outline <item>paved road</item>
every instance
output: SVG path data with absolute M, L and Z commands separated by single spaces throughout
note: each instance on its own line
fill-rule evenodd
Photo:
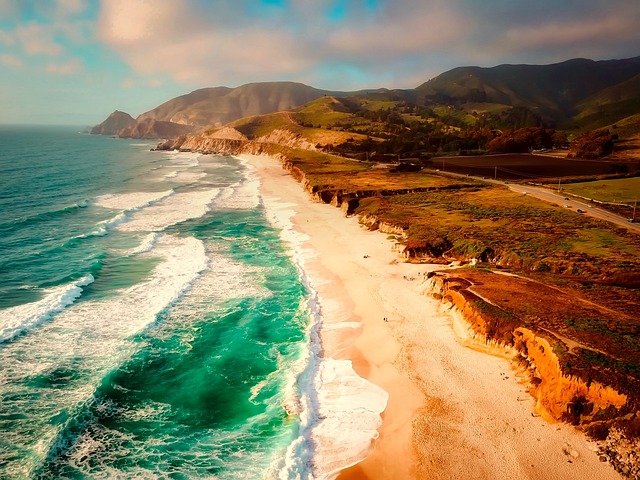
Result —
M 579 213 L 578 210 L 589 216 L 599 219 L 608 221 L 627 229 L 640 233 L 640 223 L 629 223 L 627 219 L 621 216 L 597 207 L 583 201 L 573 199 L 544 188 L 511 184 L 507 184 L 511 190 L 518 192 L 525 193 L 534 197 L 569 208 Z
M 640 223 L 637 222 L 633 223 L 628 222 L 626 218 L 616 214 L 607 211 L 580 200 L 576 200 L 558 193 L 546 188 L 536 187 L 511 183 L 506 183 L 503 181 L 471 176 L 470 178 L 494 184 L 505 185 L 513 191 L 528 195 L 552 203 L 568 208 L 575 212 L 582 211 L 584 215 L 611 222 L 617 225 L 640 234 Z M 467 177 L 466 175 L 456 174 L 448 172 L 445 174 L 463 177 Z

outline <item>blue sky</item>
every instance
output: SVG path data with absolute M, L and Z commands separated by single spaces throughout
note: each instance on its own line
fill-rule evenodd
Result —
M 202 87 L 223 85 L 232 87 L 251 82 L 289 80 L 302 82 L 320 88 L 347 90 L 378 87 L 412 88 L 453 67 L 465 65 L 493 66 L 505 63 L 547 64 L 578 57 L 599 60 L 640 56 L 640 0 L 353 0 L 0 0 L 0 124 L 14 123 L 94 125 L 116 109 L 129 112 L 134 117 L 171 98 Z

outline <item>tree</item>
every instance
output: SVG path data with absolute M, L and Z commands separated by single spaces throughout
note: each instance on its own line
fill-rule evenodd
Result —
M 538 127 L 529 127 L 511 131 L 507 131 L 488 142 L 487 147 L 488 150 L 495 153 L 526 153 L 533 149 L 538 149 L 551 148 L 553 143 L 552 138 L 555 131 Z
M 571 143 L 568 158 L 577 158 L 592 159 L 601 158 L 612 153 L 614 146 L 614 137 L 607 128 L 599 130 L 586 131 L 578 135 Z

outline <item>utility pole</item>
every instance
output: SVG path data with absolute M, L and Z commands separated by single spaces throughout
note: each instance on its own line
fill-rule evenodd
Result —
M 445 166 L 445 160 L 443 156 L 442 163 L 442 169 L 444 172 Z
M 497 180 L 497 166 L 495 166 L 494 169 L 494 180 Z
M 632 217 L 632 221 L 635 222 L 635 218 L 637 203 L 637 197 L 634 203 L 634 205 Z

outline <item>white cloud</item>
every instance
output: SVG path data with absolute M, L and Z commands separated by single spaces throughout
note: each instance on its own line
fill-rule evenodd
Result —
M 9 67 L 19 68 L 24 66 L 24 62 L 21 59 L 14 55 L 8 54 L 0 54 L 0 63 L 1 63 L 6 66 Z
M 66 62 L 56 63 L 58 62 L 50 62 L 46 65 L 45 69 L 46 73 L 57 75 L 74 75 L 79 73 L 83 70 L 83 66 L 81 60 L 74 58 Z
M 365 71 L 380 71 L 381 63 L 392 63 L 411 55 L 420 55 L 446 47 L 457 38 L 468 24 L 463 14 L 443 0 L 432 0 L 426 3 L 418 0 L 405 0 L 403 9 L 394 4 L 380 11 L 367 14 L 362 7 L 354 7 L 346 14 L 353 18 L 342 24 L 334 24 L 326 12 L 332 3 L 327 0 L 312 2 L 305 0 L 294 2 L 284 16 L 267 10 L 263 15 L 250 16 L 245 5 L 237 4 L 235 10 L 227 5 L 206 7 L 193 0 L 181 3 L 165 0 L 131 2 L 127 0 L 105 0 L 102 4 L 97 25 L 97 37 L 118 53 L 136 73 L 146 75 L 167 74 L 178 82 L 199 85 L 238 83 L 263 80 L 304 78 L 310 69 L 325 62 L 349 63 Z M 345 79 L 338 78 L 333 82 L 337 85 Z
M 290 0 L 285 8 L 247 0 L 208 2 L 201 0 L 103 0 L 97 21 L 96 37 L 119 55 L 135 74 L 167 76 L 180 83 L 196 86 L 225 84 L 231 86 L 246 82 L 282 79 L 309 80 L 313 85 L 337 89 L 342 85 L 411 87 L 406 79 L 428 79 L 432 72 L 467 64 L 493 65 L 524 57 L 534 63 L 570 58 L 578 52 L 632 51 L 632 47 L 621 48 L 623 44 L 636 45 L 640 40 L 639 29 L 628 25 L 637 22 L 640 3 L 612 0 L 611 8 L 592 0 L 576 0 L 576 8 L 546 3 L 543 8 L 527 2 L 527 15 L 518 15 L 525 4 L 515 0 L 490 6 L 473 0 L 382 0 L 372 9 L 364 2 L 345 2 L 345 10 L 333 16 L 334 0 Z M 313 78 L 322 78 L 325 85 L 317 85 Z M 396 79 L 401 84 L 388 85 Z M 618 27 L 624 24 L 624 35 Z
M 29 55 L 35 55 L 40 54 L 52 56 L 58 56 L 64 52 L 64 48 L 54 40 L 54 30 L 49 26 L 42 25 L 32 22 L 25 25 L 19 25 L 15 30 L 15 35 L 19 40 L 25 52 Z
M 144 1 L 133 3 L 122 0 L 111 0 L 103 3 L 97 31 L 97 36 L 118 53 L 138 74 L 149 75 L 165 72 L 180 82 L 198 84 L 227 81 L 231 78 L 259 78 L 268 75 L 294 74 L 301 67 L 309 64 L 303 52 L 298 50 L 296 39 L 285 32 L 280 32 L 259 24 L 251 28 L 244 28 L 236 24 L 220 25 L 216 17 L 206 18 L 200 12 L 171 1 Z
M 15 35 L 3 30 L 0 30 L 0 44 L 2 44 L 6 46 L 10 46 L 15 45 L 16 41 Z
M 0 0 L 0 16 L 5 19 L 14 17 L 19 11 L 19 5 L 18 0 Z
M 58 0 L 56 5 L 56 9 L 59 14 L 63 16 L 69 16 L 76 15 L 83 12 L 87 9 L 87 2 L 84 0 Z
M 530 50 L 553 49 L 564 51 L 569 50 L 586 52 L 596 50 L 601 47 L 605 47 L 612 43 L 637 40 L 638 18 L 616 14 L 609 14 L 597 18 L 585 19 L 562 23 L 552 22 L 542 25 L 530 26 L 519 28 L 509 29 L 506 33 L 506 41 L 504 45 L 506 49 L 517 52 Z

